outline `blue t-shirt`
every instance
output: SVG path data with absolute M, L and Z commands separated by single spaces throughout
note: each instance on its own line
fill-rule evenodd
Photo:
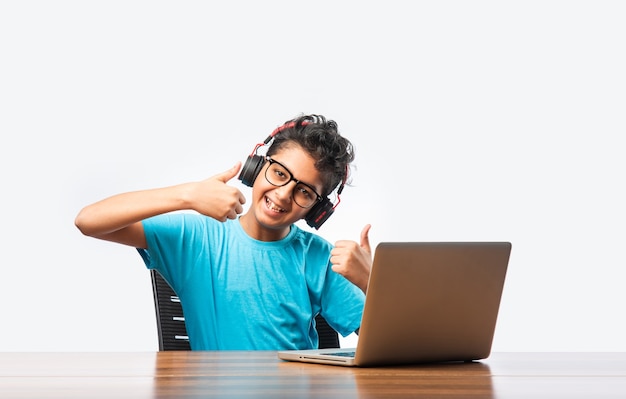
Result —
M 147 267 L 158 270 L 180 297 L 192 350 L 269 350 L 317 348 L 318 336 L 314 326 L 314 317 L 320 313 L 336 331 L 345 336 L 355 331 L 360 324 L 364 301 L 364 293 L 342 276 L 332 271 L 329 261 L 332 245 L 322 238 L 292 225 L 289 235 L 280 241 L 266 242 L 253 239 L 245 233 L 238 220 L 219 221 L 198 214 L 170 213 L 143 220 L 148 249 L 138 249 Z

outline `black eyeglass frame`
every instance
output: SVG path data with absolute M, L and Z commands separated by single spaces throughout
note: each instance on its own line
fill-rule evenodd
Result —
M 293 177 L 293 173 L 286 167 L 281 163 L 273 159 L 269 156 L 265 157 L 269 164 L 264 172 L 264 176 L 267 182 L 276 187 L 282 187 L 288 185 L 292 181 L 296 182 L 296 186 L 294 188 L 294 192 L 299 184 L 304 186 L 311 190 L 313 194 L 315 194 L 317 198 L 308 206 L 303 206 L 296 201 L 295 197 L 292 192 L 292 197 L 295 203 L 300 207 L 304 209 L 308 209 L 312 207 L 323 200 L 323 197 L 319 195 L 316 191 L 312 186 Z M 277 164 L 281 167 L 288 173 L 290 178 L 285 183 L 278 185 L 273 183 L 267 176 L 267 174 L 272 164 Z

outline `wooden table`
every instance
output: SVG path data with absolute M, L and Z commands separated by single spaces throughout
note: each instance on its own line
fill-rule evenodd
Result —
M 204 398 L 211 397 L 248 398 L 414 398 L 418 397 L 439 398 L 626 398 L 626 353 L 494 353 L 485 361 L 465 364 L 426 365 L 368 368 L 352 368 L 283 362 L 277 359 L 275 352 L 188 352 L 91 353 L 0 353 L 0 398 L 82 398 Z

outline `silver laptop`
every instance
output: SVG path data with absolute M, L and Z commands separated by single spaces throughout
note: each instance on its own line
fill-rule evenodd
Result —
M 372 366 L 461 361 L 473 361 L 487 358 L 490 354 L 511 248 L 510 242 L 383 242 L 378 245 L 375 252 L 357 345 L 353 348 L 302 350 L 284 350 L 278 352 L 278 357 L 284 360 L 347 366 Z

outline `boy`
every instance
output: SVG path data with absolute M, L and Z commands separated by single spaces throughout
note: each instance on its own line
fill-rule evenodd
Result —
M 344 240 L 332 245 L 317 235 L 298 228 L 294 223 L 303 218 L 317 229 L 334 210 L 327 196 L 343 189 L 354 154 L 351 143 L 339 134 L 336 123 L 319 115 L 305 115 L 289 121 L 274 131 L 263 144 L 259 144 L 242 169 L 239 162 L 229 170 L 205 180 L 162 188 L 119 194 L 85 207 L 76 217 L 75 225 L 86 235 L 135 247 L 140 253 L 147 267 L 157 269 L 170 284 L 181 300 L 192 350 L 269 350 L 315 348 L 318 344 L 314 318 L 319 312 L 336 331 L 345 336 L 358 329 L 371 265 L 371 251 L 368 238 L 369 224 L 362 230 L 360 243 Z M 249 210 L 241 216 L 246 199 L 238 189 L 226 184 L 240 172 L 242 183 L 252 186 L 252 201 Z M 256 155 L 258 148 L 271 140 L 266 156 Z M 196 211 L 191 213 L 173 212 L 181 210 Z

